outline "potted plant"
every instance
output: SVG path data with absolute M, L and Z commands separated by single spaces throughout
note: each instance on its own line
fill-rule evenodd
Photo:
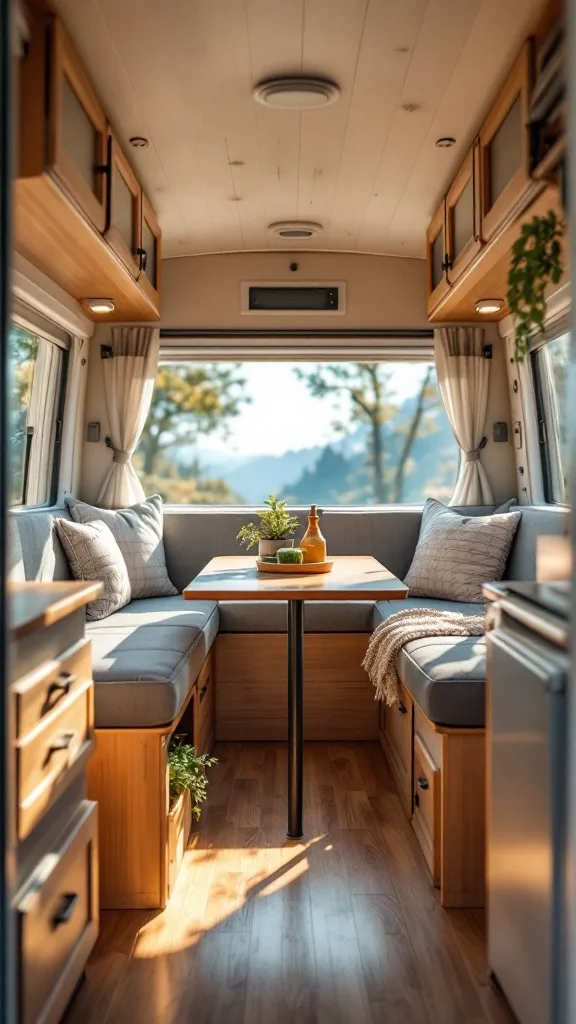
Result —
M 264 503 L 267 507 L 257 513 L 259 522 L 250 523 L 242 527 L 237 536 L 237 540 L 248 549 L 258 544 L 258 553 L 260 558 L 275 557 L 279 548 L 292 547 L 294 541 L 291 537 L 300 526 L 300 520 L 289 513 L 286 502 L 278 500 L 273 494 Z
M 515 360 L 520 363 L 529 351 L 533 334 L 544 328 L 546 317 L 546 289 L 549 284 L 558 284 L 563 273 L 561 240 L 564 232 L 564 226 L 554 211 L 550 210 L 546 216 L 535 216 L 522 226 L 521 233 L 512 248 L 512 256 L 508 277 L 507 302 L 515 324 Z
M 198 755 L 194 746 L 177 739 L 171 746 L 168 753 L 169 794 L 170 808 L 168 816 L 168 890 L 172 893 L 177 874 L 185 851 L 191 829 L 192 817 L 198 820 L 201 812 L 200 805 L 206 799 L 208 782 L 205 769 L 216 763 L 216 759 L 204 754 Z

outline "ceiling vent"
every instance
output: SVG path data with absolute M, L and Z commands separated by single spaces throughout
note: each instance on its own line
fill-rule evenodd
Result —
M 269 79 L 257 84 L 253 90 L 253 96 L 256 102 L 270 107 L 291 110 L 304 110 L 325 107 L 337 101 L 340 95 L 340 89 L 335 83 L 327 79 L 301 76 L 288 76 Z
M 313 222 L 295 221 L 286 221 L 274 223 L 269 225 L 269 230 L 275 233 L 281 238 L 289 240 L 304 240 L 314 237 L 322 232 L 322 225 Z

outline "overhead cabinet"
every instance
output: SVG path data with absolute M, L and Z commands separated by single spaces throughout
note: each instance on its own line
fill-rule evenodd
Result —
M 96 95 L 61 21 L 50 13 L 31 17 L 28 47 L 20 63 L 19 102 L 19 151 L 14 193 L 14 226 L 15 248 L 79 302 L 94 321 L 104 317 L 90 311 L 87 300 L 97 298 L 113 299 L 115 310 L 105 320 L 158 320 L 160 309 L 159 279 L 160 275 L 161 235 L 157 220 L 134 171 L 109 126 L 105 112 Z
M 480 132 L 481 176 L 481 225 L 482 237 L 486 242 L 494 235 L 521 201 L 530 183 L 530 161 L 529 108 L 531 76 L 531 42 L 527 40 Z
M 466 157 L 446 197 L 446 220 L 445 229 L 447 238 L 448 266 L 447 276 L 450 284 L 454 283 L 481 249 L 479 205 L 478 201 L 479 185 L 479 147 L 475 144 Z
M 446 204 L 444 198 L 427 230 L 426 242 L 428 297 L 428 313 L 433 310 L 448 292 L 450 287 L 447 275 L 448 261 L 446 222 Z

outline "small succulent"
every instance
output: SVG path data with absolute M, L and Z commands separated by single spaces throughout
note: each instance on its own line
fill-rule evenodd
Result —
M 277 562 L 283 564 L 302 564 L 304 555 L 301 548 L 282 548 L 277 551 Z

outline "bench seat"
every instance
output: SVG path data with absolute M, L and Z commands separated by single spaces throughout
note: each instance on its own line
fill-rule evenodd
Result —
M 456 728 L 484 728 L 485 720 L 486 643 L 484 637 L 441 636 L 416 639 L 406 644 L 398 654 L 396 664 L 399 677 L 429 720 L 437 725 Z M 399 610 L 411 607 L 460 612 L 465 615 L 475 615 L 483 613 L 484 605 L 425 598 L 409 598 L 405 601 L 379 602 L 374 608 L 373 629 Z
M 207 601 L 189 602 L 178 596 L 135 600 L 119 611 L 101 620 L 86 623 L 86 633 L 93 643 L 93 675 L 95 687 L 95 724 L 97 728 L 145 728 L 166 726 L 176 719 L 197 677 L 218 632 L 219 616 L 217 603 Z

